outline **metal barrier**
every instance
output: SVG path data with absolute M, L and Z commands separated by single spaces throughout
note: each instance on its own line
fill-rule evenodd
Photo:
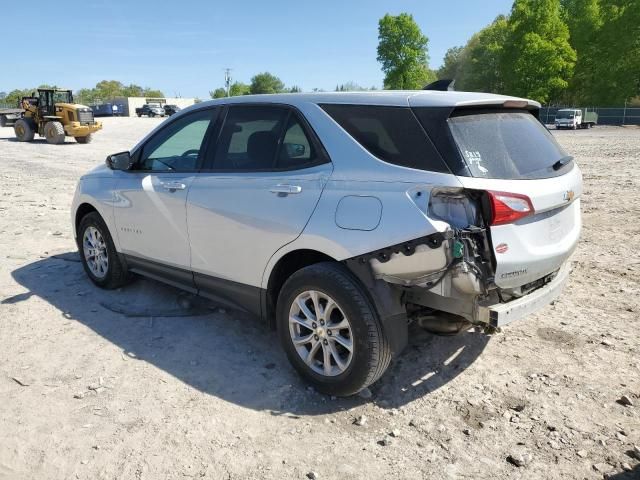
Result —
M 636 107 L 587 107 L 565 106 L 559 106 L 557 107 L 542 107 L 540 113 L 540 118 L 547 124 L 553 124 L 558 110 L 565 108 L 585 108 L 586 110 L 594 112 L 598 114 L 598 124 L 603 125 L 640 125 L 640 108 Z

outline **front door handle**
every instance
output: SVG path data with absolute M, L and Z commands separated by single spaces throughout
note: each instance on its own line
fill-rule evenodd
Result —
M 170 191 L 182 190 L 186 190 L 186 185 L 183 183 L 175 181 L 171 181 L 173 182 L 163 182 L 162 185 L 163 188 Z
M 297 194 L 301 193 L 302 187 L 297 185 L 279 184 L 270 188 L 270 192 L 275 193 L 280 195 Z

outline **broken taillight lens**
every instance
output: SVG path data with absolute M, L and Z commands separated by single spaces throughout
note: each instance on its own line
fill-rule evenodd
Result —
M 490 226 L 509 224 L 534 213 L 534 208 L 529 197 L 525 195 L 507 192 L 487 191 L 490 200 L 492 216 Z

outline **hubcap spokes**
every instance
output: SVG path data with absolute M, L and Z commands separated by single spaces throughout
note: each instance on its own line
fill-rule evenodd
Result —
M 319 291 L 310 290 L 299 294 L 292 303 L 289 315 L 289 330 L 292 341 L 297 352 L 302 360 L 317 373 L 327 376 L 335 376 L 344 372 L 349 366 L 353 356 L 353 338 L 350 323 L 340 306 L 329 296 Z
M 94 227 L 90 226 L 85 231 L 83 237 L 83 253 L 88 267 L 92 273 L 94 275 L 98 278 L 103 278 L 106 276 L 108 268 L 108 256 L 106 244 L 100 232 Z

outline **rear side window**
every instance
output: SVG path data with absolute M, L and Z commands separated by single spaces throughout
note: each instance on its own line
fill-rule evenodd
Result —
M 320 107 L 328 114 L 360 144 L 373 155 L 386 162 L 400 166 L 437 172 L 450 172 L 437 151 L 418 122 L 410 108 L 400 107 L 360 105 L 325 104 Z
M 283 128 L 288 116 L 288 109 L 273 107 L 233 106 L 229 110 L 218 141 L 214 163 L 216 169 L 235 171 L 247 171 L 264 170 L 273 168 L 279 140 Z
M 521 112 L 489 112 L 474 114 L 465 114 L 454 116 L 448 119 L 448 125 L 454 140 L 472 176 L 497 179 L 527 179 L 546 178 L 564 174 L 566 169 L 554 170 L 553 165 L 567 155 L 543 125 L 531 113 Z

